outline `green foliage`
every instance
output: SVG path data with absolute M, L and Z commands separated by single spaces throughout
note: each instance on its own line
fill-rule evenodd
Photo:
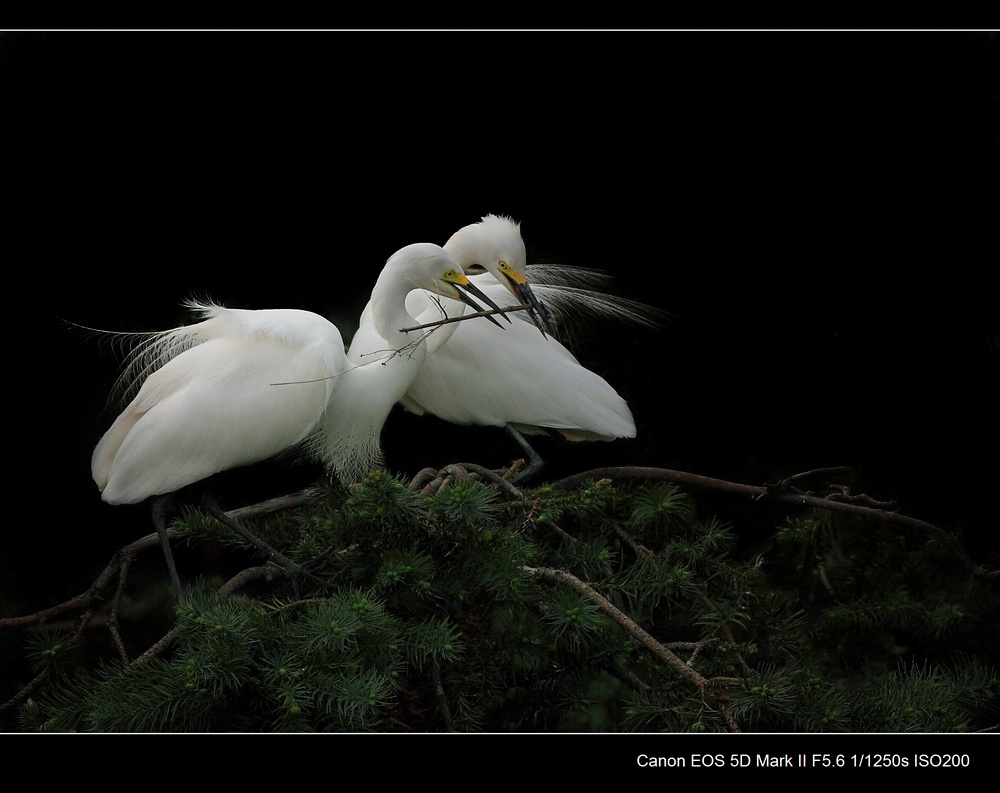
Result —
M 27 655 L 38 673 L 42 673 L 54 677 L 59 677 L 68 672 L 77 659 L 79 644 L 78 636 L 63 628 L 49 633 L 36 633 L 28 640 Z
M 197 585 L 174 613 L 175 640 L 157 657 L 127 661 L 108 649 L 84 652 L 85 640 L 102 630 L 37 632 L 29 649 L 33 665 L 47 680 L 18 711 L 18 728 L 27 731 L 555 731 L 770 732 L 967 731 L 991 727 L 1000 717 L 1000 684 L 995 671 L 997 586 L 961 575 L 943 547 L 918 532 L 820 510 L 776 517 L 774 531 L 751 547 L 741 541 L 742 519 L 700 514 L 696 498 L 672 484 L 623 489 L 606 479 L 569 492 L 545 486 L 515 496 L 476 480 L 460 480 L 426 497 L 386 472 L 374 472 L 350 492 L 331 488 L 314 505 L 255 524 L 254 530 L 330 586 L 296 591 L 283 576 L 230 594 L 215 581 Z M 176 524 L 189 539 L 205 545 L 242 542 L 193 511 Z M 680 667 L 695 671 L 701 684 L 677 672 Z
M 975 714 L 986 706 L 996 710 L 998 689 L 994 671 L 984 669 L 980 663 L 963 661 L 960 666 L 944 665 L 932 667 L 928 664 L 904 666 L 877 676 L 858 691 L 861 706 L 858 710 L 859 731 L 886 729 L 895 732 L 967 732 L 975 728 Z
M 684 527 L 694 510 L 692 499 L 677 486 L 672 484 L 658 483 L 641 490 L 634 497 L 628 521 L 630 528 L 636 531 L 654 531 L 661 527 L 665 529 Z

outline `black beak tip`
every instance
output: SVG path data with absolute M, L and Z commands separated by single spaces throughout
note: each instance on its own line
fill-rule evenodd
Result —
M 522 303 L 531 306 L 528 310 L 529 315 L 544 337 L 546 337 L 546 331 L 552 335 L 552 330 L 549 313 L 543 304 L 538 300 L 533 291 L 527 283 L 514 286 L 518 297 Z
M 473 295 L 488 305 L 507 319 L 508 322 L 512 322 L 503 309 L 479 289 L 470 283 L 463 285 L 461 284 L 457 286 L 460 298 L 476 311 L 481 312 L 485 310 L 472 298 Z M 503 327 L 491 313 L 485 317 L 502 329 Z

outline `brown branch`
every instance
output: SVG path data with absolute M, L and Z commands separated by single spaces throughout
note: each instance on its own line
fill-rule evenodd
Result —
M 539 568 L 525 567 L 535 578 L 566 584 L 580 592 L 597 605 L 629 633 L 636 638 L 666 665 L 703 691 L 709 682 L 658 641 L 588 584 L 567 571 L 554 568 Z
M 495 484 L 510 495 L 516 498 L 521 498 L 520 493 L 509 480 L 492 470 L 480 465 L 471 463 L 459 463 L 459 465 L 467 471 L 477 474 Z
M 787 492 L 780 489 L 741 484 L 676 470 L 647 467 L 627 466 L 594 469 L 567 477 L 554 483 L 553 488 L 566 490 L 578 487 L 589 481 L 601 479 L 651 481 L 663 480 L 699 488 L 717 491 L 740 497 L 747 497 L 754 500 L 765 500 L 805 507 L 819 508 L 893 523 L 921 530 L 935 537 L 952 553 L 958 558 L 974 577 L 992 579 L 1000 577 L 1000 570 L 990 570 L 978 564 L 971 559 L 954 535 L 930 523 L 895 512 L 854 503 L 801 493 Z
M 503 314 L 516 311 L 529 310 L 533 307 L 528 304 L 522 304 L 517 306 L 505 307 L 502 309 L 489 309 L 476 312 L 455 317 L 449 317 L 445 319 L 424 324 L 409 328 L 400 329 L 400 332 L 406 333 L 414 331 L 477 318 L 491 316 L 497 314 Z
M 821 476 L 825 476 L 834 473 L 838 473 L 849 472 L 851 469 L 847 466 L 836 466 L 831 467 L 816 469 L 795 474 L 784 479 L 775 484 L 774 486 L 783 489 L 788 489 L 791 484 L 806 478 Z
M 525 567 L 535 578 L 566 584 L 583 594 L 649 650 L 664 664 L 707 694 L 712 681 L 706 679 L 656 639 L 588 584 L 567 571 L 554 568 L 537 568 Z M 717 700 L 716 705 L 730 727 L 735 732 L 740 732 L 740 728 L 728 713 L 722 700 Z
M 116 576 L 119 582 L 110 620 L 112 626 L 117 624 L 115 605 L 120 603 L 128 570 L 135 558 L 141 553 L 152 547 L 161 547 L 158 533 L 151 533 L 125 546 L 114 555 L 95 581 L 84 593 L 75 596 L 60 604 L 26 615 L 0 619 L 0 630 L 42 624 L 71 613 L 77 613 L 104 601 L 103 593 Z M 315 501 L 320 495 L 316 489 L 305 489 L 294 493 L 237 509 L 224 513 L 235 520 L 257 517 L 296 508 Z M 179 533 L 176 529 L 168 529 L 168 537 L 177 537 Z
M 44 623 L 70 613 L 80 612 L 104 600 L 103 593 L 115 577 L 128 569 L 133 559 L 140 553 L 150 547 L 158 547 L 160 542 L 157 533 L 152 533 L 124 547 L 115 554 L 95 581 L 84 593 L 77 595 L 62 603 L 28 615 L 0 619 L 0 630 Z
M 621 525 L 616 523 L 612 527 L 616 534 L 640 556 L 648 558 L 655 569 L 659 569 L 660 565 L 658 556 L 650 549 L 640 543 L 631 533 L 626 531 Z
M 123 661 L 128 662 L 128 655 L 119 631 L 119 607 L 124 597 L 129 568 L 133 557 L 129 556 L 123 556 L 118 575 L 118 586 L 112 604 L 108 627 L 116 646 Z
M 446 694 L 443 685 L 439 669 L 436 663 L 432 662 L 430 666 L 430 672 L 435 690 L 435 694 L 447 732 L 454 732 L 454 727 L 451 713 Z
M 422 489 L 427 483 L 435 479 L 438 475 L 438 471 L 432 467 L 425 467 L 415 474 L 412 478 L 408 486 L 409 489 L 414 491 Z
M 87 592 L 63 604 L 26 617 L 0 621 L 0 627 L 6 627 L 3 622 L 16 622 L 20 625 L 28 625 L 45 621 L 53 616 L 60 615 L 93 595 L 97 586 L 96 582 Z M 218 592 L 229 594 L 258 579 L 267 578 L 273 574 L 273 568 L 264 566 L 245 569 L 234 576 L 219 588 Z M 136 666 L 160 655 L 174 643 L 180 633 L 175 626 L 131 663 Z M 48 678 L 47 671 L 43 671 L 29 682 L 8 701 L 0 704 L 0 712 L 15 706 L 24 700 Z M 155 534 L 143 538 L 127 547 L 128 549 L 145 548 L 148 544 L 151 536 L 157 545 L 160 539 Z M 112 631 L 116 645 L 123 660 L 129 662 L 117 630 Z M 114 558 L 102 573 L 102 578 L 113 572 L 118 566 Z M 80 633 L 91 615 L 88 611 L 81 619 Z M 116 557 L 126 553 L 124 548 Z M 132 554 L 126 554 L 130 563 Z M 111 623 L 116 622 L 113 614 Z M 32 621 L 24 621 L 31 617 Z
M 0 704 L 0 712 L 4 711 L 17 706 L 22 702 L 27 700 L 35 690 L 37 690 L 48 678 L 50 674 L 44 670 L 26 684 L 10 699 Z
M 320 491 L 314 488 L 307 488 L 297 492 L 226 512 L 229 517 L 238 522 L 250 518 L 261 517 L 283 511 L 290 510 L 313 503 L 321 496 Z
M 244 569 L 235 575 L 219 588 L 220 593 L 229 594 L 248 584 L 260 579 L 267 579 L 273 574 L 274 569 L 268 565 Z M 179 630 L 175 627 L 169 631 L 134 661 L 132 665 L 138 665 L 158 656 L 171 646 L 179 635 Z

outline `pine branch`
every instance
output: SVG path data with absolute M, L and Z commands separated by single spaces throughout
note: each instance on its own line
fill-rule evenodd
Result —
M 151 533 L 125 546 L 114 555 L 95 581 L 86 591 L 59 604 L 28 615 L 0 619 L 0 630 L 46 623 L 69 614 L 77 613 L 98 604 L 104 600 L 104 594 L 115 577 L 120 581 L 113 604 L 120 604 L 129 568 L 138 555 L 154 547 L 160 548 L 159 534 Z M 320 497 L 317 490 L 309 488 L 291 494 L 233 510 L 226 513 L 231 519 L 238 521 L 293 509 L 312 503 Z M 168 536 L 173 539 L 181 535 L 177 529 L 168 529 Z M 112 624 L 117 625 L 117 615 L 112 617 Z
M 319 500 L 321 496 L 321 492 L 315 488 L 306 488 L 296 492 L 271 499 L 263 502 L 232 510 L 226 513 L 232 520 L 239 522 L 253 518 L 261 517 L 306 506 Z
M 935 537 L 966 567 L 975 578 L 991 579 L 1000 578 L 1000 570 L 989 570 L 972 560 L 954 535 L 930 523 L 895 512 L 829 497 L 819 497 L 802 493 L 786 492 L 779 488 L 747 485 L 676 470 L 645 467 L 632 467 L 626 466 L 594 469 L 567 477 L 553 484 L 553 488 L 566 490 L 581 486 L 587 482 L 600 479 L 653 481 L 664 480 L 699 488 L 712 490 L 755 500 L 766 500 L 845 513 L 889 522 L 920 530 Z
M 633 636 L 656 656 L 665 665 L 693 684 L 703 692 L 708 693 L 710 682 L 688 665 L 589 585 L 567 571 L 551 568 L 537 568 L 525 567 L 535 578 L 566 584 L 582 593 L 622 627 L 628 633 Z M 739 726 L 728 716 L 723 702 L 719 701 L 715 704 L 734 732 L 740 732 Z
M 567 571 L 553 568 L 536 568 L 526 567 L 525 569 L 538 579 L 567 584 L 582 593 L 616 621 L 630 634 L 634 636 L 666 665 L 701 689 L 706 687 L 707 681 L 693 669 L 689 667 L 678 657 L 649 634 L 588 584 Z
M 31 614 L 8 618 L 0 619 L 0 630 L 12 628 L 16 628 L 45 623 L 66 615 L 79 612 L 101 602 L 104 598 L 104 593 L 116 576 L 126 575 L 131 563 L 138 554 L 152 547 L 159 547 L 160 543 L 158 535 L 154 533 L 145 536 L 124 547 L 116 553 L 95 581 L 85 592 L 75 596 L 62 603 Z
M 460 677 L 444 676 L 438 667 L 436 643 L 423 636 L 406 663 L 430 669 L 431 686 L 412 691 L 417 713 L 436 712 L 445 729 L 488 723 L 507 712 L 563 715 L 581 701 L 575 687 L 600 667 L 620 665 L 616 675 L 640 694 L 637 714 L 625 723 L 681 727 L 708 714 L 714 727 L 732 730 L 812 725 L 829 710 L 833 725 L 850 726 L 850 719 L 867 719 L 875 730 L 894 713 L 892 701 L 871 714 L 842 702 L 789 704 L 787 690 L 801 686 L 790 670 L 801 651 L 779 610 L 787 604 L 779 597 L 745 614 L 734 606 L 756 584 L 744 581 L 743 565 L 725 562 L 730 547 L 717 531 L 693 523 L 692 498 L 670 484 L 638 488 L 635 498 L 598 480 L 672 483 L 720 492 L 739 498 L 838 512 L 918 529 L 938 539 L 980 579 L 999 575 L 969 560 L 956 538 L 936 526 L 886 509 L 890 504 L 843 491 L 822 497 L 796 489 L 806 480 L 846 470 L 842 468 L 816 469 L 759 488 L 667 469 L 630 467 L 594 469 L 562 480 L 526 497 L 500 472 L 469 463 L 455 463 L 437 471 L 425 468 L 408 485 L 393 478 L 391 487 L 379 485 L 386 475 L 358 486 L 344 505 L 325 505 L 321 486 L 229 512 L 240 521 L 316 503 L 321 509 L 301 524 L 320 533 L 303 533 L 296 551 L 328 571 L 338 587 L 348 581 L 372 585 L 376 597 L 388 596 L 386 614 L 404 625 L 444 611 L 485 669 L 518 669 L 528 684 L 517 700 L 463 668 Z M 127 579 L 137 554 L 160 546 L 155 532 L 119 550 L 85 593 L 33 615 L 0 620 L 0 628 L 46 625 L 73 613 L 77 635 L 104 619 L 126 670 L 163 657 L 181 635 L 177 628 L 168 631 L 136 659 L 129 661 L 119 626 Z M 383 661 L 346 696 L 328 680 L 280 682 L 280 693 L 256 692 L 269 703 L 291 691 L 304 710 L 292 712 L 286 701 L 276 722 L 288 730 L 308 723 L 322 729 L 341 722 L 323 720 L 336 710 L 344 724 L 375 724 L 391 693 L 384 683 Z M 598 563 L 617 562 L 623 546 L 633 549 L 620 558 L 627 580 L 649 595 L 639 584 L 671 554 L 691 565 L 675 578 L 661 576 L 654 600 L 644 597 L 633 619 L 587 581 L 603 579 Z M 52 641 L 32 654 L 47 665 L 45 673 L 26 685 L 0 711 L 22 707 L 35 690 L 60 691 L 65 642 Z M 696 623 L 720 632 L 704 642 L 659 642 L 639 623 L 687 620 L 693 612 Z M 562 601 L 587 618 L 526 620 L 523 607 L 554 583 L 547 595 L 558 618 Z M 272 566 L 244 569 L 218 589 L 231 593 L 277 573 Z M 651 668 L 651 658 L 669 670 L 663 689 L 644 685 L 636 671 Z M 347 566 L 336 559 L 318 562 L 337 547 L 370 548 Z M 559 672 L 558 693 L 539 672 L 555 652 L 569 654 L 550 668 Z M 328 716 L 310 711 L 306 691 L 317 685 Z M 728 624 L 745 626 L 749 666 Z M 228 685 L 243 673 L 238 665 L 226 670 L 223 652 L 220 681 Z M 513 626 L 525 633 L 523 642 L 495 642 Z M 564 516 L 574 524 L 573 537 L 553 523 Z M 856 610 L 843 617 L 845 626 L 864 625 Z M 959 699 L 953 691 L 935 692 L 945 704 Z M 610 618 L 623 633 L 596 630 Z M 403 527 L 404 541 L 394 531 L 385 534 L 381 524 Z M 42 710 L 71 706 L 57 699 L 42 705 Z M 567 544 L 539 536 L 545 530 L 556 532 Z M 279 613 L 264 605 L 261 618 L 269 620 Z M 630 509 L 629 524 L 620 525 L 621 509 Z M 668 685 L 675 674 L 692 687 Z M 829 591 L 822 559 L 818 559 L 820 578 Z M 705 574 L 714 582 L 709 590 L 698 585 Z M 618 535 L 613 547 L 606 542 L 609 529 Z M 802 530 L 791 541 L 813 541 Z M 957 602 L 942 625 L 952 625 Z M 171 724 L 194 724 L 170 714 Z M 996 684 L 976 682 L 970 692 Z M 820 647 L 817 664 L 829 663 Z M 767 659 L 778 659 L 774 670 L 768 672 Z M 697 541 L 684 535 L 699 528 Z M 891 602 L 873 595 L 875 605 Z M 213 644 L 202 653 L 210 661 Z
M 275 571 L 273 567 L 267 566 L 260 566 L 243 569 L 218 589 L 219 593 L 230 594 L 258 580 L 267 580 L 271 578 Z M 133 662 L 134 665 L 141 664 L 159 656 L 169 648 L 179 635 L 178 630 L 175 626 Z

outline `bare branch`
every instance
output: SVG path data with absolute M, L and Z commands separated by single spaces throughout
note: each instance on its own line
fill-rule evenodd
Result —
M 446 731 L 449 732 L 454 732 L 453 720 L 447 698 L 441 678 L 440 671 L 436 662 L 432 662 L 430 666 L 430 671 L 435 690 L 435 694 L 440 708 Z
M 649 634 L 641 627 L 588 584 L 567 571 L 554 568 L 537 568 L 525 567 L 534 577 L 568 585 L 585 595 L 648 649 L 667 666 L 701 689 L 707 687 L 707 680 Z
M 87 609 L 104 600 L 103 594 L 113 579 L 130 566 L 132 560 L 141 552 L 152 546 L 159 547 L 159 536 L 154 532 L 126 546 L 116 553 L 95 581 L 85 592 L 59 604 L 28 615 L 0 619 L 0 629 L 15 628 L 44 623 L 71 613 L 76 613 Z
M 17 706 L 22 702 L 27 700 L 35 690 L 41 687 L 44 682 L 48 679 L 49 675 L 47 671 L 42 671 L 34 678 L 26 684 L 10 699 L 0 704 L 0 712 L 4 711 Z
M 316 488 L 306 488 L 291 494 L 271 499 L 263 502 L 232 510 L 225 513 L 232 519 L 238 521 L 272 514 L 283 511 L 295 509 L 309 504 L 320 498 L 321 494 Z
M 634 637 L 656 656 L 661 662 L 707 694 L 710 690 L 711 681 L 705 678 L 682 660 L 669 649 L 654 638 L 635 622 L 588 584 L 567 571 L 554 568 L 524 568 L 537 578 L 569 585 L 583 594 L 614 620 L 628 633 Z M 724 701 L 717 699 L 716 706 L 734 732 L 740 732 L 740 728 L 728 713 Z
M 821 476 L 825 476 L 834 473 L 838 473 L 849 472 L 851 469 L 847 466 L 837 466 L 831 467 L 816 469 L 795 474 L 780 481 L 772 486 L 782 489 L 788 489 L 791 484 L 806 478 Z
M 114 555 L 95 581 L 84 593 L 77 595 L 62 603 L 27 615 L 0 619 L 0 630 L 46 623 L 65 615 L 78 613 L 102 602 L 106 591 L 114 578 L 118 578 L 119 583 L 112 609 L 111 625 L 116 626 L 115 606 L 120 602 L 131 563 L 141 553 L 153 547 L 160 547 L 159 535 L 154 532 L 139 539 L 124 547 Z M 272 514 L 307 504 L 320 497 L 316 489 L 305 489 L 289 495 L 272 499 L 224 513 L 236 520 Z M 168 529 L 168 536 L 175 539 L 179 534 L 177 529 Z
M 521 498 L 520 492 L 505 478 L 494 471 L 483 466 L 471 463 L 458 463 L 461 467 L 470 472 L 477 474 L 495 484 L 510 495 L 516 498 Z
M 974 562 L 954 536 L 943 529 L 930 523 L 895 512 L 846 501 L 833 497 L 827 498 L 801 493 L 783 491 L 779 489 L 741 484 L 676 470 L 645 467 L 631 467 L 625 466 L 594 469 L 567 477 L 552 484 L 556 489 L 572 489 L 590 481 L 601 479 L 620 480 L 664 480 L 699 488 L 713 490 L 756 500 L 764 499 L 799 506 L 826 509 L 884 521 L 922 530 L 936 538 L 961 561 L 974 577 L 992 579 L 1000 577 L 1000 570 L 990 570 Z
M 441 326 L 446 324 L 499 314 L 505 314 L 510 312 L 528 310 L 533 307 L 528 304 L 522 304 L 517 306 L 505 307 L 501 310 L 494 309 L 484 310 L 456 317 L 449 317 L 445 319 L 424 324 L 409 328 L 400 329 L 400 332 L 406 333 L 419 330 Z
M 263 579 L 269 579 L 276 570 L 270 566 L 260 566 L 242 570 L 219 588 L 220 593 L 229 594 L 256 580 Z M 141 655 L 134 660 L 133 665 L 137 665 L 159 656 L 170 647 L 180 634 L 175 626 Z

